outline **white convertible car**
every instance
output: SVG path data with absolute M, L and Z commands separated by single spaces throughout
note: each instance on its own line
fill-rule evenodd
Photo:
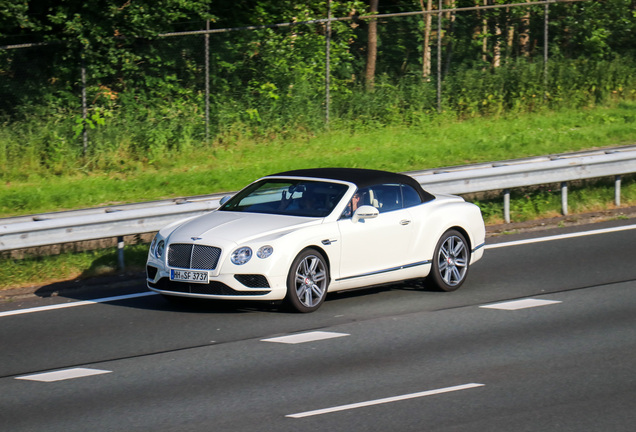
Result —
M 411 176 L 367 169 L 325 168 L 289 171 L 265 177 L 254 182 L 231 197 L 225 197 L 219 210 L 171 224 L 160 230 L 152 242 L 147 261 L 147 282 L 149 288 L 171 299 L 182 297 L 219 299 L 282 300 L 298 312 L 311 312 L 319 308 L 329 292 L 418 278 L 426 278 L 427 283 L 443 291 L 454 291 L 464 283 L 470 266 L 482 257 L 486 229 L 479 208 L 457 196 L 427 193 Z

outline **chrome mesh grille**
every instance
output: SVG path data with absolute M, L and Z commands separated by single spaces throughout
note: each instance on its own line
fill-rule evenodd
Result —
M 212 270 L 216 268 L 220 255 L 221 249 L 215 247 L 196 245 L 195 244 L 192 256 L 191 268 L 198 269 L 203 269 Z
M 192 253 L 192 244 L 172 244 L 169 246 L 168 257 L 168 264 L 172 267 L 186 268 L 190 268 L 190 261 Z
M 212 270 L 216 268 L 221 253 L 221 249 L 216 247 L 190 244 L 170 244 L 168 252 L 168 262 L 169 266 L 173 267 L 193 269 Z

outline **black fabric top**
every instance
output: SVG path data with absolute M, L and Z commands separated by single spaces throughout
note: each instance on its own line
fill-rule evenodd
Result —
M 315 168 L 311 169 L 302 169 L 283 172 L 270 176 L 293 177 L 304 177 L 322 179 L 330 179 L 344 181 L 356 184 L 358 188 L 367 187 L 382 184 L 405 184 L 414 188 L 418 193 L 424 202 L 434 199 L 434 196 L 422 189 L 421 185 L 412 177 L 402 174 L 385 171 L 368 169 L 354 168 Z

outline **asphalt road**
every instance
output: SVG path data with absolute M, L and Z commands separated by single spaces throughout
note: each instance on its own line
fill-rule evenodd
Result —
M 468 282 L 456 293 L 440 293 L 409 283 L 332 295 L 316 313 L 304 315 L 285 313 L 273 305 L 234 303 L 207 303 L 198 307 L 175 307 L 144 291 L 143 280 L 125 289 L 98 288 L 100 298 L 116 296 L 109 301 L 86 302 L 91 293 L 0 304 L 0 431 L 539 431 L 634 431 L 636 420 L 636 226 L 624 221 L 569 230 L 586 231 L 618 226 L 620 230 L 540 241 L 531 238 L 564 234 L 562 229 L 490 240 L 484 259 L 472 267 Z

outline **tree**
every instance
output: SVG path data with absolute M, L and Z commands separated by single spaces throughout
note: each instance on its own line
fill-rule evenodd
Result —
M 375 73 L 377 57 L 377 20 L 374 18 L 369 21 L 368 28 L 368 37 L 367 58 L 365 78 L 365 82 L 367 90 L 373 90 L 375 83 Z M 379 0 L 370 0 L 370 14 L 376 14 L 378 11 L 378 6 Z
M 422 45 L 422 78 L 426 80 L 430 80 L 431 70 L 431 58 L 430 39 L 432 23 L 432 14 L 424 14 L 424 37 Z M 426 8 L 424 5 L 424 0 L 420 0 L 420 4 L 423 11 L 432 11 L 432 0 L 427 0 Z

